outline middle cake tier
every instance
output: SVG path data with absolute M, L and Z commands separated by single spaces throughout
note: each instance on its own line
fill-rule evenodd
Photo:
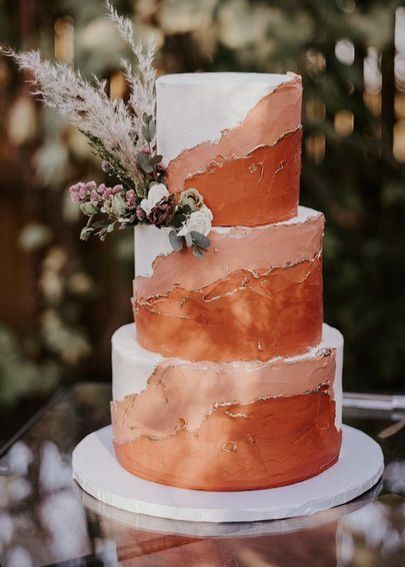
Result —
M 324 220 L 322 213 L 299 206 L 299 215 L 287 221 L 256 227 L 213 228 L 209 236 L 212 244 L 203 259 L 195 258 L 189 250 L 175 252 L 171 249 L 166 230 L 145 226 L 135 228 L 135 272 L 133 304 L 138 340 L 142 347 L 169 357 L 178 356 L 190 360 L 230 361 L 235 360 L 267 360 L 275 356 L 289 356 L 300 354 L 320 342 L 323 318 L 322 285 L 322 247 Z

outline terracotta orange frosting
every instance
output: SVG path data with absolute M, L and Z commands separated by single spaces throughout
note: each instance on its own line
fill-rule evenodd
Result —
M 138 339 L 143 347 L 166 356 L 178 356 L 192 360 L 267 360 L 274 356 L 300 354 L 320 341 L 323 318 L 321 250 L 323 233 L 324 216 L 307 210 L 298 220 L 256 228 L 237 228 L 211 233 L 211 246 L 203 261 L 194 257 L 190 250 L 157 257 L 153 263 L 152 276 L 135 278 L 133 303 Z
M 176 287 L 163 295 L 133 301 L 138 340 L 143 347 L 166 356 L 179 356 L 191 360 L 266 360 L 278 355 L 284 356 L 302 353 L 310 347 L 320 342 L 323 318 L 321 258 L 306 261 L 287 268 L 263 269 L 255 273 L 245 270 L 239 270 L 222 279 L 200 289 L 191 291 Z
M 188 290 L 198 289 L 220 280 L 239 270 L 248 270 L 254 272 L 258 270 L 284 267 L 312 259 L 321 253 L 324 227 L 324 215 L 307 209 L 301 216 L 286 223 L 272 224 L 254 228 L 233 227 L 219 231 L 212 231 L 209 236 L 211 244 L 202 261 L 194 256 L 191 251 L 175 252 L 165 255 L 159 255 L 152 261 L 152 274 L 147 277 L 137 275 L 134 281 L 134 297 L 146 299 L 156 295 L 161 295 L 178 286 Z
M 179 487 L 213 491 L 247 490 L 279 486 L 300 481 L 319 473 L 333 464 L 338 458 L 342 434 L 334 426 L 335 404 L 322 388 L 317 392 L 285 398 L 270 398 L 256 401 L 249 404 L 232 404 L 215 408 L 196 431 L 191 432 L 186 429 L 183 422 L 179 420 L 177 432 L 163 439 L 157 439 L 148 435 L 142 435 L 132 440 L 121 441 L 116 438 L 114 442 L 115 451 L 120 462 L 126 469 L 142 478 Z M 113 410 L 113 424 L 116 417 Z
M 302 131 L 298 129 L 282 138 L 272 146 L 260 146 L 243 157 L 226 159 L 221 156 L 212 161 L 204 172 L 189 176 L 184 183 L 184 188 L 196 188 L 204 198 L 205 203 L 213 212 L 215 225 L 224 226 L 235 224 L 255 226 L 287 219 L 296 216 L 299 191 L 301 160 L 301 145 Z
M 203 143 L 184 151 L 168 164 L 167 177 L 169 190 L 174 193 L 179 193 L 186 187 L 197 187 L 214 213 L 214 225 L 238 225 L 255 226 L 293 217 L 297 212 L 300 173 L 301 135 L 300 127 L 301 113 L 301 78 L 295 75 L 292 80 L 283 83 L 257 103 L 240 125 L 223 133 L 219 141 Z
M 226 406 L 237 403 L 245 405 L 257 400 L 272 397 L 288 397 L 316 391 L 321 387 L 327 387 L 327 392 L 332 394 L 336 365 L 336 354 L 334 348 L 324 348 L 314 354 L 288 359 L 279 357 L 266 362 L 245 363 L 237 362 L 222 364 L 210 362 L 194 362 L 169 359 L 156 367 L 148 380 L 146 388 L 138 394 L 128 396 L 112 405 L 114 413 L 114 436 L 119 442 L 130 441 L 142 435 L 147 435 L 157 440 L 176 434 L 180 422 L 187 431 L 194 432 L 198 430 L 206 418 L 220 405 Z

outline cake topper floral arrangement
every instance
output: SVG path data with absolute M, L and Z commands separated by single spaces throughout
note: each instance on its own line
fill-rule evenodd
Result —
M 81 239 L 86 240 L 93 234 L 104 240 L 109 233 L 144 223 L 160 228 L 170 226 L 169 239 L 174 249 L 192 248 L 194 254 L 200 258 L 211 243 L 207 237 L 211 229 L 212 214 L 196 189 L 188 189 L 177 197 L 169 192 L 165 182 L 165 169 L 162 165 L 162 156 L 157 153 L 156 132 L 156 96 L 155 91 L 156 71 L 153 65 L 155 54 L 154 42 L 143 44 L 136 41 L 133 26 L 130 20 L 117 14 L 110 1 L 106 0 L 108 12 L 123 38 L 129 46 L 136 65 L 135 69 L 128 59 L 123 59 L 122 63 L 130 93 L 126 103 L 121 99 L 110 99 L 107 92 L 107 83 L 96 78 L 91 82 L 84 79 L 80 72 L 63 63 L 43 61 L 37 51 L 18 53 L 11 50 L 3 50 L 14 59 L 20 68 L 30 71 L 35 94 L 48 106 L 57 110 L 85 135 L 93 151 L 101 159 L 101 169 L 112 179 L 109 185 L 92 181 L 75 183 L 69 189 L 72 200 L 79 204 L 81 212 L 87 217 L 87 222 L 81 232 Z

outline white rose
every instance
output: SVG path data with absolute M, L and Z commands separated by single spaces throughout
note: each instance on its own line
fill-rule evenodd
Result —
M 162 198 L 169 196 L 169 192 L 164 184 L 160 183 L 155 183 L 150 187 L 147 198 L 142 199 L 140 203 L 141 208 L 144 210 L 147 215 L 149 215 L 151 211 L 157 204 Z
M 181 193 L 180 198 L 180 205 L 186 205 L 190 207 L 191 211 L 199 210 L 203 205 L 203 200 L 201 194 L 197 190 L 193 188 L 189 188 Z
M 211 226 L 213 217 L 211 210 L 207 206 L 203 205 L 200 209 L 192 213 L 189 217 L 186 222 L 178 233 L 178 236 L 182 236 L 187 237 L 190 233 L 194 231 L 207 236 L 211 230 Z

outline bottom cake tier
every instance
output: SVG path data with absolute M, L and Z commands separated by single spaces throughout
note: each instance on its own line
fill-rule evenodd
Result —
M 178 487 L 214 491 L 234 491 L 270 488 L 294 483 L 317 475 L 337 461 L 341 444 L 341 388 L 343 349 L 343 337 L 339 331 L 324 324 L 321 344 L 302 355 L 288 358 L 278 357 L 268 361 L 196 362 L 164 357 L 144 349 L 136 341 L 134 324 L 118 328 L 112 340 L 113 380 L 112 424 L 115 451 L 120 464 L 130 472 L 147 480 Z

